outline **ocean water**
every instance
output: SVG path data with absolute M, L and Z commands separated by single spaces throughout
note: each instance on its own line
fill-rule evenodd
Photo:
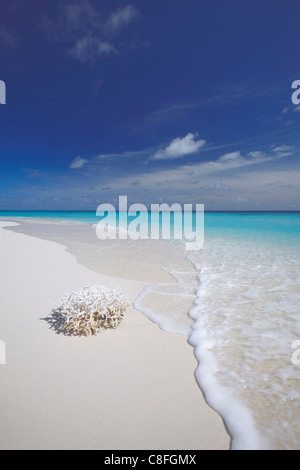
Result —
M 190 340 L 200 364 L 197 373 L 197 378 L 210 403 L 224 418 L 233 439 L 233 448 L 300 449 L 300 366 L 292 362 L 292 345 L 300 336 L 300 216 L 296 214 L 236 214 L 224 216 L 213 216 L 206 234 L 206 243 L 202 252 L 192 254 L 191 259 L 199 273 L 199 285 L 196 302 L 190 314 L 194 321 Z
M 147 281 L 147 286 L 135 302 L 135 307 L 165 330 L 187 336 L 199 364 L 195 376 L 209 404 L 221 415 L 232 438 L 232 449 L 300 449 L 300 365 L 293 358 L 298 357 L 293 345 L 300 339 L 300 213 L 205 213 L 205 242 L 202 250 L 186 251 L 185 244 L 178 240 L 114 240 L 98 241 L 94 226 L 99 221 L 93 213 L 67 213 L 17 213 L 23 222 L 16 230 L 60 242 L 76 255 L 79 261 L 91 268 L 106 273 L 125 277 L 130 263 L 136 271 L 136 279 Z M 16 213 L 0 213 L 0 218 L 9 216 L 16 217 Z M 114 266 L 112 259 L 118 260 L 118 270 Z

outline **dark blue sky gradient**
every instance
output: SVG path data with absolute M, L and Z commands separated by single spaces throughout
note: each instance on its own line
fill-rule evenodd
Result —
M 185 202 L 204 203 L 209 210 L 299 210 L 299 139 L 300 112 L 291 101 L 291 83 L 300 78 L 299 50 L 300 36 L 299 24 L 300 4 L 295 0 L 280 1 L 256 0 L 199 1 L 191 0 L 141 0 L 137 1 L 99 0 L 29 1 L 14 0 L 0 4 L 0 79 L 5 81 L 7 88 L 7 105 L 0 105 L 0 209 L 95 209 L 99 203 L 116 201 L 119 195 L 126 194 L 132 202 Z M 75 157 L 80 157 L 81 165 L 72 168 Z M 176 138 L 171 150 L 166 150 Z M 207 143 L 197 145 L 201 139 Z

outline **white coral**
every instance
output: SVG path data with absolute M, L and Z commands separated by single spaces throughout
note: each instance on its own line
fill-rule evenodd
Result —
M 96 335 L 100 330 L 118 327 L 125 314 L 127 308 L 130 304 L 124 296 L 120 289 L 111 290 L 101 285 L 97 284 L 95 285 L 90 285 L 74 293 L 65 295 L 60 303 L 52 313 L 52 323 L 55 328 L 67 334 L 78 336 L 83 335 L 87 336 L 92 335 Z

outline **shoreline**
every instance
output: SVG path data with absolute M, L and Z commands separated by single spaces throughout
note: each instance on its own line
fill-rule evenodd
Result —
M 107 330 L 94 337 L 82 338 L 57 335 L 43 319 L 51 313 L 53 302 L 58 302 L 66 292 L 73 292 L 91 283 L 100 283 L 110 287 L 120 287 L 134 301 L 145 286 L 143 282 L 126 280 L 98 274 L 79 264 L 63 245 L 2 229 L 14 223 L 0 221 L 0 241 L 2 266 L 0 277 L 3 289 L 0 304 L 2 315 L 0 321 L 0 340 L 5 341 L 7 352 L 7 364 L 0 367 L 1 380 L 0 449 L 101 449 L 110 450 L 149 449 L 171 450 L 188 449 L 211 450 L 229 450 L 230 440 L 220 416 L 208 406 L 196 382 L 194 375 L 197 365 L 192 349 L 184 336 L 164 332 L 131 306 L 118 330 Z

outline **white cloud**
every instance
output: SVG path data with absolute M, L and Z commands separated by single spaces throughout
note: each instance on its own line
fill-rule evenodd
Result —
M 231 199 L 230 200 L 230 201 L 236 204 L 242 204 L 247 202 L 248 200 L 247 198 L 243 197 L 236 197 Z
M 273 146 L 272 150 L 278 158 L 281 158 L 289 156 L 293 154 L 294 153 L 290 151 L 294 149 L 294 147 L 293 146 L 285 145 L 275 147 Z
M 70 169 L 79 169 L 81 168 L 88 163 L 88 160 L 83 158 L 79 156 L 77 156 L 73 161 L 70 166 Z
M 87 1 L 80 1 L 75 3 L 71 3 L 63 5 L 63 14 L 65 18 L 65 22 L 69 30 L 78 31 L 82 31 L 83 28 L 91 27 L 95 27 L 99 26 L 100 16 L 96 9 Z
M 158 150 L 151 158 L 151 160 L 159 160 L 174 159 L 184 157 L 182 156 L 193 154 L 198 152 L 200 148 L 206 144 L 206 140 L 200 140 L 196 141 L 196 135 L 190 133 L 183 138 L 177 138 L 172 141 L 165 149 Z
M 122 153 L 121 153 L 101 154 L 96 157 L 97 158 L 101 160 L 104 159 L 125 158 L 132 158 L 145 157 L 149 151 L 148 149 L 143 149 L 145 150 L 137 151 L 126 151 Z
M 296 105 L 292 104 L 293 105 L 286 106 L 281 112 L 281 114 L 290 114 L 292 112 L 300 112 L 300 105 Z
M 282 155 L 296 147 L 278 144 L 263 150 L 256 149 L 243 153 L 237 150 L 209 158 L 210 153 L 201 152 L 201 159 L 196 159 L 192 162 L 166 160 L 168 166 L 164 169 L 149 162 L 149 155 L 154 153 L 153 149 L 144 149 L 139 152 L 125 152 L 117 154 L 102 154 L 90 159 L 83 164 L 86 175 L 90 176 L 89 183 L 93 183 L 96 187 L 100 183 L 114 194 L 121 194 L 125 191 L 134 200 L 140 201 L 151 197 L 152 202 L 162 198 L 168 201 L 194 201 L 203 202 L 216 208 L 230 208 L 234 207 L 253 208 L 258 204 L 270 209 L 289 207 L 289 201 L 299 201 L 299 164 L 295 161 L 293 168 L 286 169 L 286 165 L 281 165 Z M 103 163 L 110 159 L 121 158 L 126 159 L 131 157 L 143 163 L 132 172 L 132 165 L 122 166 L 118 171 L 118 165 L 114 165 L 114 173 L 110 175 L 108 187 L 107 176 L 103 174 Z M 78 169 L 81 160 L 75 160 L 74 165 Z
M 79 0 L 75 2 L 62 2 L 59 12 L 58 19 L 53 19 L 46 17 L 43 18 L 42 27 L 47 34 L 57 41 L 64 45 L 65 52 L 82 63 L 94 62 L 102 56 L 108 54 L 117 53 L 118 46 L 124 43 L 117 43 L 115 36 L 120 33 L 138 16 L 138 12 L 131 4 L 111 12 L 106 19 L 103 19 L 98 8 L 94 7 L 88 0 Z
M 273 146 L 272 151 L 277 152 L 289 151 L 293 149 L 295 147 L 288 145 L 282 145 L 280 146 L 274 147 Z
M 138 12 L 132 5 L 128 5 L 123 7 L 112 13 L 110 15 L 105 25 L 105 31 L 109 34 L 116 34 L 120 32 L 123 28 L 131 23 L 138 16 Z
M 264 152 L 260 151 L 253 151 L 248 153 L 248 156 L 255 159 L 264 158 L 266 157 L 264 156 L 266 156 Z
M 0 44 L 3 44 L 4 46 L 8 46 L 12 48 L 13 48 L 16 46 L 17 42 L 17 35 L 14 31 L 10 30 L 5 27 L 1 25 L 0 26 Z
M 33 170 L 35 171 L 29 172 L 26 176 L 27 178 L 38 179 L 43 179 L 45 177 L 43 173 L 42 172 L 38 170 Z
M 109 54 L 116 51 L 113 45 L 107 42 L 104 42 L 101 38 L 87 36 L 81 38 L 75 43 L 74 47 L 70 50 L 70 54 L 81 62 L 92 62 L 99 57 L 103 55 Z
M 266 156 L 263 152 L 259 151 L 249 152 L 246 156 L 242 156 L 239 151 L 235 151 L 221 156 L 216 160 L 205 162 L 201 162 L 197 164 L 189 167 L 195 169 L 193 170 L 201 175 L 201 176 L 215 173 L 225 171 L 246 167 L 251 165 L 260 164 L 264 163 L 275 158 L 275 156 Z
M 227 190 L 235 186 L 234 182 L 243 177 L 247 178 L 251 168 L 265 168 L 264 164 L 269 164 L 278 160 L 282 157 L 282 154 L 274 152 L 267 154 L 259 150 L 247 153 L 244 157 L 240 151 L 231 152 L 220 156 L 214 160 L 196 162 L 192 164 L 183 164 L 175 168 L 170 168 L 163 170 L 142 172 L 135 175 L 140 182 L 140 186 L 154 189 L 158 187 L 171 188 L 175 187 L 179 192 L 181 188 L 188 193 L 191 187 L 195 187 L 196 182 L 199 182 L 199 187 L 201 187 L 204 181 L 209 189 Z M 129 186 L 133 176 L 127 177 L 123 175 L 120 179 L 117 178 L 114 182 L 122 187 Z M 224 184 L 220 182 L 224 178 Z M 242 197 L 240 194 L 236 197 Z M 252 178 L 250 183 L 253 184 Z M 216 186 L 216 178 L 218 182 Z
M 241 155 L 239 151 L 234 152 L 230 153 L 224 155 L 220 157 L 219 158 L 217 161 L 222 162 L 231 162 L 236 161 L 240 159 Z

